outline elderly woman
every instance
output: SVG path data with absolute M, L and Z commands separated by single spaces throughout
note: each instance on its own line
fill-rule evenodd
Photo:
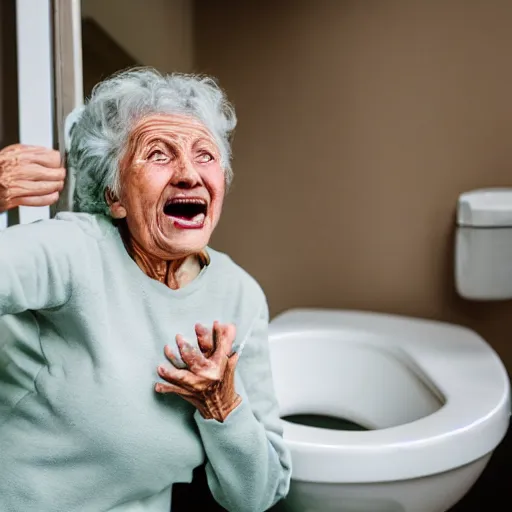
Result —
M 11 227 L 0 234 L 0 511 L 169 511 L 172 484 L 191 481 L 193 469 L 206 461 L 207 481 L 215 499 L 229 511 L 264 511 L 288 493 L 291 460 L 283 441 L 272 381 L 267 338 L 268 312 L 265 296 L 256 282 L 227 256 L 208 247 L 209 239 L 219 220 L 226 190 L 231 180 L 230 137 L 236 123 L 235 113 L 213 80 L 186 75 L 163 76 L 148 68 L 122 72 L 97 86 L 85 107 L 70 115 L 67 165 L 76 173 L 75 213 L 60 213 L 55 219 Z M 16 204 L 51 204 L 62 185 L 63 172 L 51 151 L 13 147 L 0 153 L 4 210 Z M 31 161 L 19 173 L 22 154 Z

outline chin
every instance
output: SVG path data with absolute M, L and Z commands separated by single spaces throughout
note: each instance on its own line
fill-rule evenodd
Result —
M 184 232 L 165 237 L 165 239 L 159 245 L 168 255 L 177 258 L 199 253 L 208 245 L 210 237 L 209 233 L 201 232 L 203 230 L 184 230 Z

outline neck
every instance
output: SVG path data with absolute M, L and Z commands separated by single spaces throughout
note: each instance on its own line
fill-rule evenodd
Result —
M 143 272 L 151 278 L 156 280 L 164 284 L 174 290 L 181 288 L 192 281 L 200 272 L 203 266 L 207 265 L 207 257 L 203 254 L 192 254 L 183 258 L 168 260 L 157 258 L 145 251 L 130 234 L 125 223 L 119 224 L 119 230 L 126 249 L 132 258 Z

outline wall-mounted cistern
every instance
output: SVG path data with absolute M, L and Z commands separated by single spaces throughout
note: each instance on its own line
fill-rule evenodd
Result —
M 501 300 L 512 299 L 512 188 L 496 188 L 471 191 L 463 194 L 459 198 L 457 212 L 457 226 L 455 242 L 455 280 L 457 291 L 461 297 L 470 300 Z

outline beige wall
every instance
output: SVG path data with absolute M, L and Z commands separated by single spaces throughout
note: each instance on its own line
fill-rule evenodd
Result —
M 106 30 L 114 40 L 138 61 L 146 65 L 153 66 L 163 71 L 189 71 L 192 66 L 193 51 L 192 26 L 192 14 L 193 0 L 82 0 L 82 15 L 91 17 Z
M 253 274 L 266 290 L 273 314 L 294 306 L 338 307 L 381 311 L 446 320 L 469 325 L 487 338 L 512 370 L 512 303 L 468 303 L 457 297 L 453 283 L 453 230 L 456 199 L 462 191 L 485 186 L 512 186 L 512 3 L 508 0 L 319 0 L 311 1 L 289 0 L 217 0 L 197 3 L 195 17 L 196 70 L 216 74 L 238 108 L 239 126 L 234 145 L 235 184 L 213 242 Z

